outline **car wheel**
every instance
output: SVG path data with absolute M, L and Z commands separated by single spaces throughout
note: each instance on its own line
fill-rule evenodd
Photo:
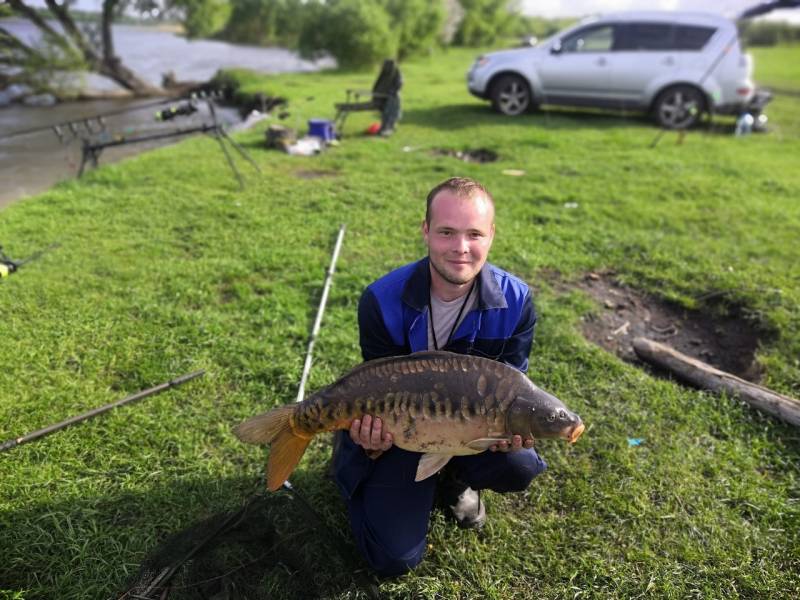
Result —
M 654 115 L 657 122 L 661 127 L 668 129 L 688 129 L 697 123 L 706 109 L 705 99 L 701 91 L 694 87 L 685 85 L 677 85 L 664 90 L 658 97 L 654 104 Z
M 516 116 L 525 112 L 532 104 L 531 92 L 527 83 L 522 77 L 515 75 L 504 75 L 493 84 L 491 93 L 492 105 L 495 110 L 505 115 L 512 116 Z

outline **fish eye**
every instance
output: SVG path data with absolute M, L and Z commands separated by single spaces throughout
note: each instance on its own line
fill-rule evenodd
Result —
M 567 417 L 566 412 L 562 409 L 560 409 L 558 415 L 561 420 L 565 420 Z

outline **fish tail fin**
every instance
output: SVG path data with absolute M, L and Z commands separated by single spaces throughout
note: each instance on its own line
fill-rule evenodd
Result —
M 271 491 L 277 490 L 288 478 L 302 457 L 311 439 L 295 435 L 289 427 L 278 433 L 271 445 L 267 469 L 267 488 Z
M 285 482 L 302 457 L 310 441 L 310 437 L 296 435 L 293 430 L 290 418 L 294 412 L 295 406 L 290 405 L 276 408 L 264 414 L 253 417 L 238 425 L 234 430 L 235 435 L 243 442 L 258 444 L 270 444 L 270 451 L 267 468 L 267 486 L 270 491 L 275 491 Z
M 254 444 L 270 444 L 276 439 L 281 431 L 285 429 L 291 430 L 290 417 L 296 407 L 290 405 L 276 408 L 266 413 L 251 418 L 238 425 L 234 430 L 235 435 L 243 442 Z

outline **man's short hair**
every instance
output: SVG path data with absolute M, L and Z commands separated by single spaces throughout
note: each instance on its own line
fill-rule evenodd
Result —
M 492 196 L 485 187 L 474 179 L 463 177 L 452 177 L 440 183 L 429 192 L 427 199 L 425 220 L 429 225 L 430 221 L 431 205 L 433 200 L 440 191 L 447 190 L 461 198 L 472 198 L 479 195 L 483 195 L 489 202 L 494 210 L 494 201 Z

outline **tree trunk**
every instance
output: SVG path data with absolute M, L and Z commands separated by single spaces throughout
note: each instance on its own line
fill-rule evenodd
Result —
M 136 96 L 156 96 L 167 95 L 167 92 L 162 88 L 151 84 L 141 79 L 132 71 L 122 64 L 118 57 L 110 57 L 112 58 L 100 61 L 95 70 L 100 74 L 105 76 L 111 79 L 124 88 L 128 90 Z
M 715 368 L 703 362 L 683 354 L 666 345 L 640 337 L 634 340 L 633 347 L 639 358 L 675 374 L 678 378 L 699 388 L 719 392 L 724 392 L 741 399 L 758 409 L 768 413 L 796 426 L 800 426 L 800 400 L 779 394 L 762 386 L 757 385 Z
M 60 24 L 63 32 L 56 31 L 34 10 L 22 0 L 8 0 L 11 7 L 16 13 L 33 23 L 42 33 L 46 39 L 56 44 L 66 52 L 77 52 L 83 60 L 88 70 L 107 77 L 136 96 L 159 96 L 168 94 L 163 88 L 149 83 L 125 66 L 114 51 L 112 32 L 112 23 L 115 10 L 119 0 L 104 0 L 101 19 L 102 49 L 96 49 L 76 25 L 69 12 L 67 3 L 60 4 L 55 0 L 45 0 L 47 7 Z M 26 46 L 21 40 L 17 40 L 21 45 Z
M 164 95 L 165 91 L 161 88 L 153 86 L 140 78 L 123 64 L 115 54 L 112 31 L 112 25 L 114 13 L 119 0 L 104 0 L 103 5 L 101 26 L 102 42 L 102 58 L 98 72 L 108 77 L 126 89 L 138 96 Z

